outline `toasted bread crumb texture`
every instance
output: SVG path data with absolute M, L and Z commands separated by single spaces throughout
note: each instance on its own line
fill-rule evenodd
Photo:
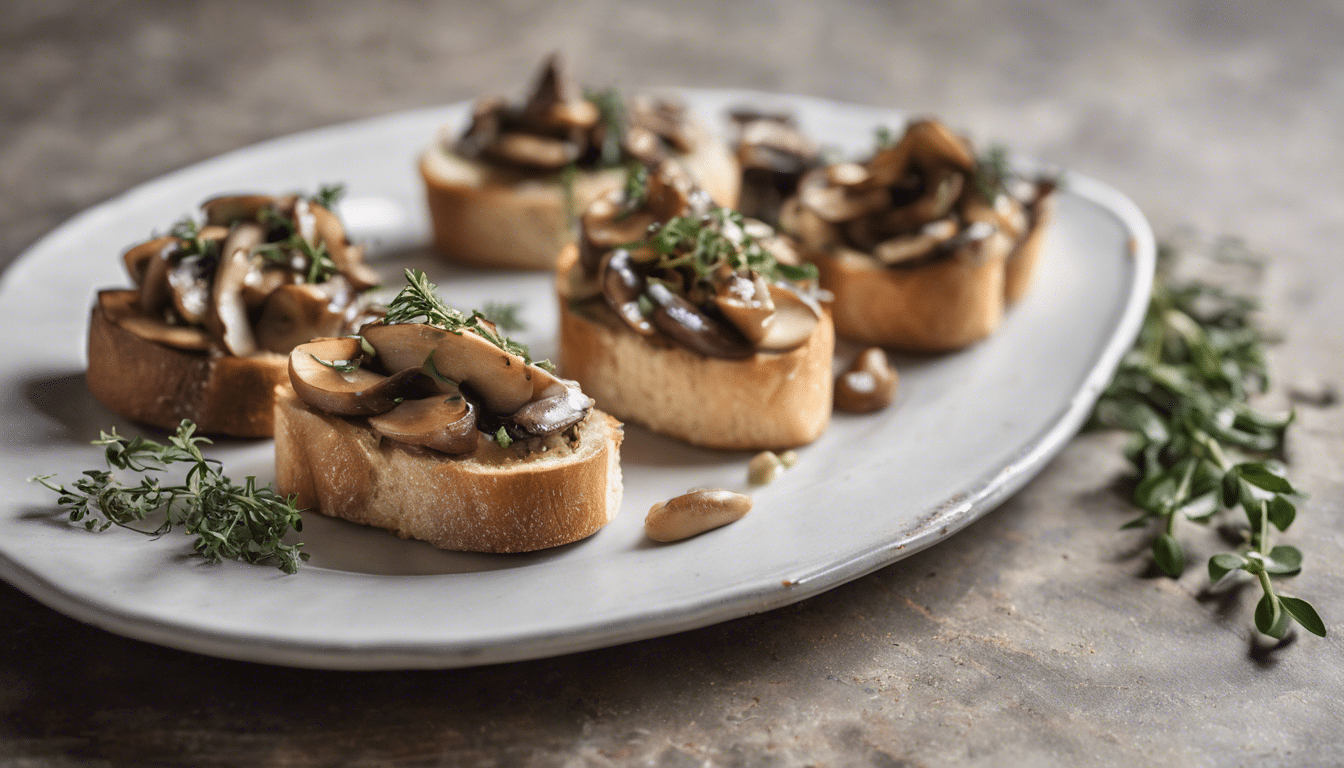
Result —
M 96 301 L 91 316 L 88 344 L 87 385 L 97 400 L 113 411 L 134 420 L 165 429 L 174 429 L 184 418 L 194 421 L 202 434 L 225 434 L 238 437 L 270 437 L 273 430 L 273 400 L 275 387 L 288 381 L 287 357 L 269 352 L 253 357 L 224 356 L 184 352 L 144 339 L 114 323 Z
M 618 452 L 623 436 L 619 422 L 596 410 L 581 424 L 579 446 L 519 458 L 487 459 L 477 455 L 454 457 L 377 438 L 361 419 L 347 419 L 313 410 L 287 387 L 281 389 L 276 405 L 276 483 L 279 493 L 297 494 L 298 505 L 327 515 L 382 528 L 450 550 L 490 552 L 523 552 L 561 545 L 587 537 L 612 520 L 619 509 L 622 491 Z
M 706 357 L 658 337 L 643 337 L 627 329 L 602 305 L 592 315 L 576 313 L 562 298 L 560 330 L 561 373 L 578 381 L 584 392 L 595 399 L 599 407 L 618 417 L 700 446 L 733 449 L 783 449 L 811 443 L 826 429 L 831 413 L 834 328 L 826 311 L 811 338 L 803 346 L 785 353 L 760 353 L 741 361 Z M 562 256 L 560 282 L 576 262 L 576 249 L 570 248 Z
M 492 268 L 552 269 L 559 249 L 572 240 L 563 189 L 558 174 L 544 176 L 523 174 L 462 157 L 435 146 L 423 153 L 418 166 L 425 183 L 436 251 L 453 262 Z M 731 208 L 738 200 L 740 181 L 736 159 L 722 142 L 699 126 L 702 137 L 693 153 L 679 158 L 689 174 L 720 204 Z M 625 172 L 623 168 L 578 172 L 574 185 L 575 211 L 583 211 L 591 202 L 622 186 Z

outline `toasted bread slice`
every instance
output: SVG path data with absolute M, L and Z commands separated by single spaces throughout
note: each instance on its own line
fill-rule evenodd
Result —
M 696 445 L 729 449 L 782 449 L 804 445 L 818 438 L 830 421 L 833 382 L 831 368 L 835 332 L 829 314 L 824 310 L 814 333 L 801 347 L 782 353 L 759 352 L 743 361 L 706 357 L 658 336 L 644 337 L 628 329 L 603 303 L 585 304 L 579 311 L 562 297 L 560 303 L 560 356 L 563 375 L 578 381 L 586 393 L 613 415 Z M 569 245 L 560 256 L 558 282 L 565 285 L 570 270 L 577 267 L 577 248 Z
M 1007 237 L 993 237 L 980 249 L 955 253 L 930 262 L 904 267 L 889 268 L 863 254 L 843 247 L 807 257 L 818 266 L 821 284 L 835 295 L 832 307 L 837 334 L 859 342 L 919 352 L 940 352 L 958 349 L 990 336 L 1001 322 L 1005 304 L 1005 264 L 1008 248 Z
M 434 147 L 421 155 L 418 168 L 425 183 L 436 251 L 452 262 L 485 268 L 552 269 L 559 250 L 572 240 L 569 205 L 576 213 L 623 184 L 625 173 L 623 168 L 579 172 L 573 182 L 573 200 L 568 202 L 560 174 L 538 175 L 485 163 Z M 676 158 L 718 204 L 731 207 L 737 203 L 740 185 L 737 161 L 724 144 L 699 126 L 695 152 Z
M 1005 288 L 1006 303 L 1010 306 L 1018 302 L 1025 294 L 1028 289 L 1044 248 L 1046 233 L 1053 218 L 1056 197 L 1053 190 L 1038 198 L 1030 207 L 1030 225 L 1025 237 L 1017 244 L 1006 261 Z
M 475 452 L 459 458 L 377 437 L 364 420 L 336 416 L 312 409 L 287 386 L 280 389 L 276 403 L 276 487 L 281 494 L 297 494 L 297 505 L 334 517 L 381 528 L 449 550 L 489 552 L 523 552 L 563 545 L 589 536 L 616 517 L 623 495 L 618 451 L 623 438 L 621 423 L 596 409 L 578 427 L 579 443 L 523 456 L 483 439 Z
M 248 357 L 181 350 L 146 339 L 119 324 L 116 319 L 127 312 L 137 299 L 135 290 L 101 290 L 92 311 L 88 344 L 87 385 L 95 398 L 115 412 L 141 422 L 164 429 L 174 429 L 184 418 L 194 421 L 201 433 L 242 437 L 269 437 L 273 432 L 274 389 L 288 380 L 287 356 L 266 352 Z

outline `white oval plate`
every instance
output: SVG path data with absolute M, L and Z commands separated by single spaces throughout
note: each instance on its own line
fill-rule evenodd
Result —
M 701 485 L 744 489 L 748 455 L 696 450 L 630 426 L 622 456 L 626 487 L 622 514 L 587 541 L 531 555 L 493 556 L 444 552 L 382 532 L 309 514 L 301 537 L 313 558 L 297 575 L 236 563 L 208 566 L 192 555 L 188 538 L 175 533 L 153 541 L 130 531 L 87 532 L 55 512 L 53 495 L 25 478 L 54 471 L 64 480 L 102 464 L 102 451 L 86 443 L 114 423 L 124 435 L 139 431 L 92 400 L 82 379 L 87 311 L 97 288 L 126 285 L 119 256 L 126 246 L 166 227 L 211 194 L 245 190 L 285 192 L 343 180 L 351 191 L 341 209 L 356 237 L 371 243 L 377 265 L 394 285 L 403 266 L 424 267 L 452 303 L 464 307 L 496 301 L 523 301 L 528 330 L 518 335 L 542 358 L 554 350 L 555 309 L 549 275 L 452 270 L 434 263 L 424 249 L 428 231 L 414 159 L 441 125 L 465 120 L 466 104 L 396 114 L 294 135 L 221 156 L 152 181 L 79 215 L 35 244 L 9 269 L 0 285 L 0 335 L 9 347 L 0 368 L 7 426 L 0 438 L 0 576 L 60 612 L 126 636 L 222 657 L 307 667 L 358 669 L 450 667 L 543 657 L 672 633 L 782 606 L 844 583 L 936 543 L 981 516 L 1027 482 L 1076 433 L 1136 332 L 1145 308 L 1154 262 L 1153 236 L 1141 213 L 1120 192 L 1070 172 L 1035 285 L 993 338 L 959 354 L 898 361 L 903 383 L 895 406 L 873 417 L 837 416 L 821 440 L 799 451 L 801 462 L 776 482 L 753 492 L 756 509 L 738 523 L 675 545 L 656 545 L 642 535 L 643 515 L 653 502 Z M 875 124 L 900 125 L 901 115 L 869 107 L 742 91 L 686 91 L 682 95 L 701 116 L 721 126 L 725 108 L 745 104 L 794 110 L 809 134 L 852 154 L 870 147 Z M 273 477 L 270 441 L 226 441 L 213 448 L 231 476 Z

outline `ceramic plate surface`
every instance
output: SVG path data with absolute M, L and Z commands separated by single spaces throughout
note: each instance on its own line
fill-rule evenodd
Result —
M 127 530 L 88 533 L 54 511 L 54 496 L 25 478 L 51 472 L 66 480 L 102 464 L 101 450 L 88 445 L 102 427 L 140 433 L 88 396 L 82 376 L 87 314 L 97 288 L 127 285 L 119 256 L 127 246 L 167 227 L 209 196 L 230 191 L 286 192 L 344 180 L 350 192 L 340 208 L 354 236 L 372 246 L 372 262 L 395 284 L 403 266 L 424 267 L 452 304 L 468 308 L 489 301 L 522 301 L 528 329 L 518 335 L 540 358 L 554 354 L 555 307 L 549 275 L 454 270 L 435 263 L 425 248 L 428 230 L 414 158 L 443 124 L 465 121 L 466 104 L 387 116 L 286 137 L 222 156 L 147 183 L 77 216 L 38 242 L 9 269 L 0 285 L 0 334 L 10 347 L 0 366 L 6 426 L 0 438 L 0 576 L 58 611 L 123 635 L 221 657 L 299 666 L 357 669 L 461 666 L 547 656 L 667 634 L 785 605 L 819 593 L 937 543 L 992 509 L 1039 471 L 1079 428 L 1137 330 L 1149 291 L 1154 258 L 1153 237 L 1140 212 L 1123 195 L 1089 178 L 1069 173 L 1033 289 L 990 340 L 954 355 L 897 361 L 903 380 L 896 405 L 875 416 L 837 415 L 825 436 L 800 451 L 800 464 L 772 484 L 754 491 L 755 509 L 742 521 L 676 545 L 656 545 L 643 537 L 643 518 L 651 503 L 702 485 L 745 490 L 748 454 L 696 450 L 630 426 L 622 456 L 626 490 L 621 514 L 612 524 L 584 542 L 534 554 L 505 556 L 451 553 L 310 513 L 302 537 L 313 559 L 296 575 L 235 563 L 208 566 L 192 555 L 189 539 L 176 533 L 153 541 Z M 751 92 L 686 91 L 683 97 L 704 118 L 722 127 L 726 108 L 744 104 L 793 110 L 809 134 L 854 155 L 870 147 L 875 124 L 900 125 L 900 115 L 869 107 Z M 271 441 L 221 441 L 210 450 L 233 477 L 273 478 Z

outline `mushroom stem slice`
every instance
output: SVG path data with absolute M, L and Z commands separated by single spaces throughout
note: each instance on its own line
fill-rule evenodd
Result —
M 230 353 L 240 356 L 250 355 L 257 350 L 257 342 L 249 321 L 246 304 L 242 295 L 242 286 L 252 265 L 251 250 L 262 242 L 265 233 L 257 224 L 247 223 L 237 226 L 225 241 L 215 274 L 209 309 L 206 318 L 207 327 L 221 339 Z
M 434 389 L 421 372 L 410 369 L 389 377 L 359 366 L 363 354 L 358 338 L 326 338 L 299 345 L 290 352 L 289 371 L 291 383 L 299 397 L 314 408 L 332 414 L 346 416 L 370 416 L 390 411 L 403 400 L 422 396 Z
M 441 391 L 455 391 L 458 385 L 466 384 L 480 396 L 486 409 L 495 414 L 511 414 L 531 400 L 534 386 L 533 378 L 540 369 L 526 364 L 524 360 L 501 349 L 477 334 L 467 330 L 455 333 L 421 324 L 376 324 L 364 327 L 362 335 L 374 348 L 385 369 L 392 373 L 411 368 L 424 371 Z
M 98 299 L 100 307 L 110 320 L 127 331 L 145 340 L 184 351 L 205 352 L 211 347 L 210 336 L 201 327 L 173 325 L 160 318 L 145 315 L 138 307 L 138 293 L 132 290 L 107 290 L 99 292 Z
M 178 243 L 178 238 L 171 236 L 161 236 L 135 246 L 124 253 L 123 260 L 126 269 L 134 284 L 138 287 L 142 286 L 147 271 L 153 258 L 162 254 L 166 248 L 175 247 Z
M 324 207 L 315 203 L 308 206 L 314 221 L 317 240 L 324 246 L 338 269 L 357 291 L 369 289 L 381 283 L 381 279 L 377 272 L 363 262 L 363 249 L 350 244 L 344 227 L 336 215 Z
M 653 335 L 656 331 L 644 315 L 640 307 L 639 300 L 645 291 L 645 279 L 631 267 L 631 252 L 625 249 L 619 248 L 610 252 L 602 261 L 599 272 L 603 295 L 607 303 L 625 323 L 629 327 L 638 334 L 646 336 Z
M 175 237 L 171 241 L 150 255 L 145 265 L 145 269 L 139 285 L 139 307 L 146 316 L 158 316 L 171 299 L 171 290 L 168 277 L 172 266 L 171 259 L 180 247 Z
M 542 437 L 558 433 L 583 420 L 596 403 L 576 386 L 564 386 L 564 391 L 554 395 L 531 402 L 519 409 L 512 417 L 513 423 L 531 435 Z
M 420 446 L 451 455 L 467 454 L 475 450 L 480 439 L 475 408 L 471 402 L 458 393 L 440 393 L 424 399 L 404 401 L 385 413 L 369 417 L 369 425 L 379 435 L 398 442 Z

